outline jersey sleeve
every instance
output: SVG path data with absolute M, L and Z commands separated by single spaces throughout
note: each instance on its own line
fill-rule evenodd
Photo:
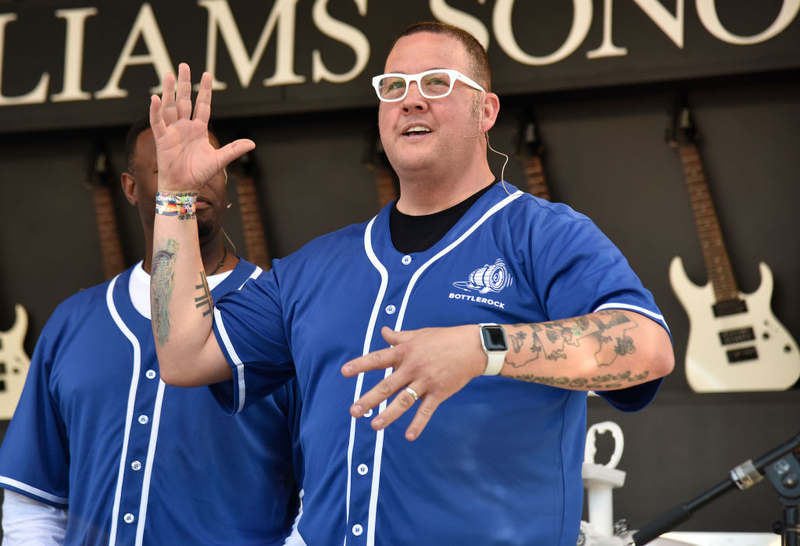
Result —
M 551 235 L 537 259 L 535 271 L 545 271 L 544 275 L 537 277 L 535 281 L 548 315 L 553 320 L 587 314 L 606 309 L 622 309 L 639 313 L 648 320 L 653 320 L 665 329 L 672 339 L 669 329 L 649 290 L 644 287 L 622 253 L 598 227 L 587 218 L 579 216 L 562 226 Z M 663 379 L 657 379 L 643 384 L 615 391 L 602 391 L 597 393 L 615 407 L 623 411 L 636 411 L 643 408 L 655 398 Z
M 302 408 L 302 401 L 297 378 L 295 377 L 275 391 L 272 395 L 276 405 L 284 414 L 286 418 L 291 439 L 293 465 L 296 481 L 301 490 L 304 474 L 304 469 L 302 449 L 300 441 L 300 420 Z
M 65 424 L 50 389 L 50 379 L 53 372 L 56 349 L 53 339 L 57 337 L 52 318 L 41 335 L 34 352 L 25 385 L 16 410 L 0 447 L 0 487 L 11 490 L 43 503 L 59 508 L 67 507 L 69 492 L 69 450 Z
M 218 301 L 215 307 L 213 329 L 220 347 L 233 372 L 232 381 L 211 386 L 212 394 L 228 413 L 238 413 L 246 407 L 268 395 L 294 376 L 295 372 L 285 328 L 278 281 L 274 272 L 280 260 L 276 260 L 272 271 L 247 282 L 238 290 L 229 293 Z
M 624 389 L 609 391 L 596 391 L 597 394 L 618 410 L 626 412 L 634 412 L 644 408 L 654 399 L 662 384 L 663 379 L 657 379 Z

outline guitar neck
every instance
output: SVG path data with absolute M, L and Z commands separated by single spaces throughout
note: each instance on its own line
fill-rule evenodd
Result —
M 717 302 L 738 299 L 739 293 L 732 270 L 728 253 L 724 243 L 721 230 L 712 200 L 697 147 L 693 143 L 679 147 L 680 156 L 690 197 L 696 225 L 709 278 L 712 284 Z
M 528 188 L 529 193 L 537 197 L 550 200 L 550 194 L 544 173 L 542 161 L 539 156 L 534 156 L 530 157 L 526 157 L 524 161 L 525 171 Z
M 123 255 L 117 220 L 114 211 L 110 188 L 103 186 L 97 186 L 93 188 L 95 212 L 105 276 L 108 280 L 125 270 L 125 261 Z
M 379 205 L 380 210 L 389 203 L 398 198 L 395 182 L 394 173 L 389 167 L 374 167 L 375 177 L 375 182 Z
M 249 176 L 238 176 L 237 181 L 237 191 L 247 257 L 249 261 L 265 270 L 269 270 L 270 257 L 266 241 L 254 179 Z

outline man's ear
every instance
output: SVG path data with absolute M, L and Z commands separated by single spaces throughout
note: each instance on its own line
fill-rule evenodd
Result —
M 127 199 L 132 205 L 137 206 L 138 202 L 136 195 L 136 181 L 135 177 L 131 174 L 127 172 L 123 172 L 121 178 L 121 186 L 124 193 Z
M 482 133 L 486 133 L 495 125 L 500 106 L 499 103 L 499 99 L 497 95 L 493 93 L 486 93 L 483 101 L 482 112 L 482 121 L 480 129 Z

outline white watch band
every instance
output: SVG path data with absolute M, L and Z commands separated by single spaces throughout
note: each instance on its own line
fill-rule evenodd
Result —
M 487 363 L 486 368 L 482 375 L 498 375 L 502 368 L 505 358 L 506 352 L 487 352 Z

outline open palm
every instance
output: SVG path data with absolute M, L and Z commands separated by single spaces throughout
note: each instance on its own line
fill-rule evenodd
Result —
M 212 76 L 208 73 L 203 73 L 192 117 L 191 76 L 189 66 L 183 63 L 179 67 L 177 85 L 173 74 L 166 74 L 164 84 L 163 99 L 153 94 L 150 109 L 150 122 L 156 142 L 159 174 L 159 189 L 170 191 L 199 190 L 221 170 L 238 157 L 256 147 L 252 141 L 245 139 L 234 141 L 219 149 L 215 149 L 210 143 L 208 137 L 208 124 L 210 113 Z

